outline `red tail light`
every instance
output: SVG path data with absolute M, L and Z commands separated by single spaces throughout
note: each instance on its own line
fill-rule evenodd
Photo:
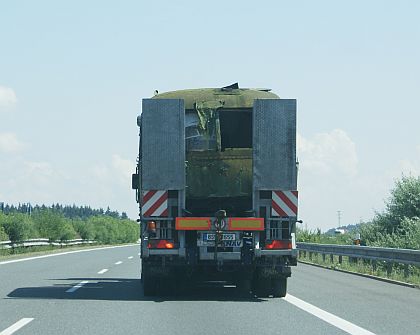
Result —
M 150 249 L 172 249 L 174 248 L 174 244 L 172 241 L 164 240 L 150 240 L 148 243 L 147 247 Z
M 267 241 L 266 244 L 265 248 L 270 250 L 279 249 L 292 249 L 292 242 L 288 240 L 273 240 L 271 241 Z

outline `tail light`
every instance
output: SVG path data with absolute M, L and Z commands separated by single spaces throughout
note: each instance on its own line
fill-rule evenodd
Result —
M 288 240 L 270 240 L 272 241 L 267 241 L 266 244 L 265 248 L 269 250 L 282 249 L 292 249 L 292 242 Z
M 150 249 L 172 249 L 175 247 L 174 242 L 166 240 L 149 240 L 147 247 Z

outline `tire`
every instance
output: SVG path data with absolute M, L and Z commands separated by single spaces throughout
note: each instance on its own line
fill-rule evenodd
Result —
M 275 297 L 285 297 L 287 292 L 287 278 L 283 277 L 279 278 L 274 278 L 272 279 L 273 295 Z
M 155 278 L 149 274 L 148 267 L 143 264 L 142 269 L 141 275 L 141 279 L 143 286 L 143 287 L 144 296 L 152 296 L 156 295 L 157 287 L 156 282 L 156 278 Z
M 161 278 L 156 282 L 158 282 L 159 290 L 158 290 L 159 295 L 166 296 L 173 296 L 175 295 L 176 287 L 173 276 L 168 277 Z
M 156 281 L 149 276 L 145 276 L 143 279 L 143 286 L 144 296 L 152 296 L 156 295 Z
M 271 292 L 271 279 L 269 278 L 259 278 L 255 281 L 254 286 L 254 294 L 258 297 L 263 297 L 265 298 L 269 296 Z
M 250 293 L 251 289 L 251 280 L 249 279 L 239 279 L 237 283 L 237 289 L 241 295 L 247 295 Z

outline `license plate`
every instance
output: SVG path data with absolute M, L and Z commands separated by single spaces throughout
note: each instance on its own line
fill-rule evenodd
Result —
M 242 247 L 243 244 L 241 239 L 237 239 L 237 235 L 234 233 L 222 233 L 220 236 L 219 247 Z M 203 233 L 202 238 L 202 239 L 198 241 L 198 246 L 207 246 L 214 247 L 215 243 L 215 233 Z
M 221 241 L 233 241 L 236 239 L 236 235 L 233 233 L 222 233 L 220 237 L 221 237 Z M 215 241 L 215 233 L 204 233 L 203 236 L 203 241 L 206 242 L 211 242 Z

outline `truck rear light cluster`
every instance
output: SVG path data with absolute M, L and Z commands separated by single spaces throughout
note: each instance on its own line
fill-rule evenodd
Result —
M 174 242 L 167 240 L 149 240 L 147 245 L 148 249 L 172 249 L 175 247 Z
M 282 249 L 292 249 L 292 242 L 288 240 L 270 240 L 272 241 L 267 241 L 266 244 L 265 248 L 269 250 Z

